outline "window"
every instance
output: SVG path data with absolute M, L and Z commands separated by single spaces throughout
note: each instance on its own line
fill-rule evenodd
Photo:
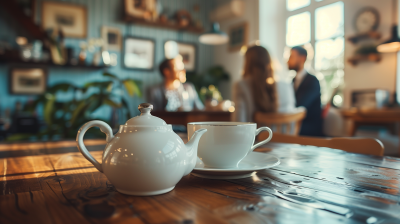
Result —
M 290 46 L 295 46 L 303 44 L 308 43 L 310 42 L 311 34 L 311 25 L 310 14 L 309 12 L 306 12 L 291 16 L 287 19 L 286 41 L 287 45 Z
M 308 58 L 314 61 L 314 65 L 315 71 L 311 68 L 305 68 L 312 70 L 309 72 L 314 72 L 316 76 L 320 81 L 321 87 L 321 99 L 323 104 L 329 103 L 334 93 L 342 83 L 344 74 L 343 70 L 344 66 L 344 4 L 340 1 L 330 4 L 321 6 L 323 0 L 316 0 L 312 2 L 307 1 L 310 7 L 302 9 L 298 13 L 287 18 L 286 39 L 286 45 L 290 47 L 298 45 L 311 45 L 315 50 L 315 58 Z M 305 6 L 304 1 L 293 1 L 287 0 L 287 8 L 289 12 L 296 4 L 292 2 L 297 2 L 296 10 Z M 338 106 L 342 106 L 342 97 L 341 93 L 337 93 L 333 98 L 334 105 Z M 310 38 L 312 32 L 310 25 L 312 21 L 315 24 L 314 29 L 314 39 Z M 313 16 L 310 15 L 310 9 L 316 9 Z M 292 5 L 289 7 L 290 1 Z M 299 2 L 303 2 L 301 5 Z
M 289 11 L 291 11 L 305 7 L 309 5 L 310 5 L 310 0 L 286 0 L 287 5 L 286 3 L 287 9 Z

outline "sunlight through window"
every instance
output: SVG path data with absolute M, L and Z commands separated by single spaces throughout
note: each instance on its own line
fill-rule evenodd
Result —
M 309 5 L 310 5 L 310 0 L 286 0 L 286 4 L 288 12 L 289 11 L 291 11 L 305 7 Z
M 306 12 L 291 16 L 287 19 L 286 42 L 287 46 L 295 46 L 303 44 L 310 42 L 311 34 L 311 29 L 310 14 L 309 12 Z

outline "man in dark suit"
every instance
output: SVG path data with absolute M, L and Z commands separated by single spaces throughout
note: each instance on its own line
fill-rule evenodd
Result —
M 293 81 L 293 85 L 295 90 L 296 104 L 296 108 L 301 106 L 307 108 L 307 114 L 304 120 L 303 120 L 300 132 L 300 135 L 315 136 L 323 136 L 322 129 L 322 117 L 320 85 L 318 79 L 314 76 L 310 74 L 304 69 L 304 65 L 306 61 L 307 57 L 307 51 L 302 47 L 297 46 L 291 49 L 291 54 L 288 61 L 288 66 L 289 70 L 295 70 L 297 74 Z

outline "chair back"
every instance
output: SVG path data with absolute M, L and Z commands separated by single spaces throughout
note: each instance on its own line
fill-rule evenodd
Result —
M 271 142 L 282 143 L 298 144 L 303 145 L 309 145 L 321 147 L 326 147 L 335 149 L 339 149 L 347 152 L 354 153 L 364 154 L 378 156 L 383 156 L 384 152 L 384 146 L 379 140 L 371 138 L 346 137 L 330 138 L 305 137 L 301 136 L 293 136 L 274 133 Z M 264 139 L 268 137 L 268 133 L 263 132 L 259 134 L 258 139 Z
M 255 112 L 254 119 L 258 126 L 267 126 L 276 128 L 274 132 L 280 133 L 284 132 L 284 134 L 291 135 L 298 135 L 300 130 L 301 124 L 306 115 L 306 109 L 302 107 L 298 107 L 293 113 L 269 113 Z

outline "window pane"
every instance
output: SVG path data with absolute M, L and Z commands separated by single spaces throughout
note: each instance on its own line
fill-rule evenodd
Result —
M 309 12 L 305 12 L 296 15 L 290 16 L 287 20 L 286 38 L 286 42 L 287 46 L 295 46 L 303 44 L 310 42 L 311 33 L 310 22 L 310 14 Z
M 306 6 L 310 5 L 310 0 L 286 0 L 286 4 L 287 8 L 288 11 L 292 11 Z
M 344 6 L 343 2 L 337 2 L 332 4 L 318 8 L 316 9 L 315 14 L 316 40 L 320 40 L 344 35 Z
M 315 45 L 315 69 L 319 71 L 324 70 L 342 68 L 344 67 L 344 39 L 343 37 L 339 37 L 335 39 L 330 39 L 321 41 L 317 41 Z

